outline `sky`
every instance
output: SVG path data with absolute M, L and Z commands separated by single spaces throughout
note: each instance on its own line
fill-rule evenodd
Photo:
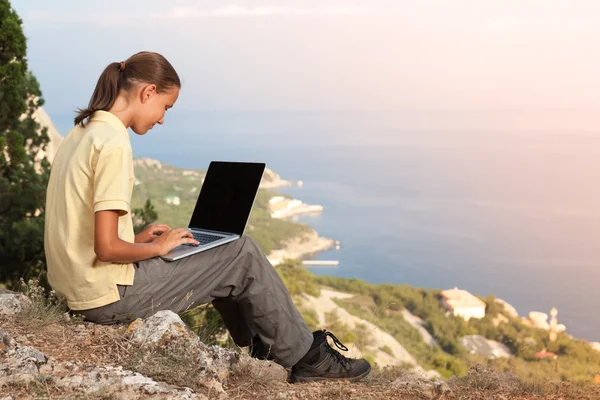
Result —
M 13 0 L 12 4 L 24 21 L 30 68 L 40 81 L 49 113 L 62 113 L 86 105 L 101 72 L 108 63 L 123 60 L 139 50 L 158 51 L 168 58 L 182 77 L 183 87 L 177 107 L 184 110 L 448 110 L 487 112 L 515 112 L 526 126 L 565 127 L 589 131 L 600 130 L 600 5 L 598 1 L 518 0 L 431 1 L 381 0 L 357 1 L 274 0 L 252 1 L 131 0 L 126 2 L 105 0 L 101 3 L 84 0 Z M 496 114 L 498 121 L 505 121 L 505 114 Z

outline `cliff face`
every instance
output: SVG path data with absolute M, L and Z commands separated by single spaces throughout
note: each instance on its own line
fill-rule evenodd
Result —
M 63 138 L 58 131 L 54 125 L 49 115 L 45 111 L 42 106 L 35 111 L 33 117 L 42 127 L 46 127 L 48 130 L 48 135 L 50 139 L 47 147 L 46 152 L 41 151 L 37 158 L 40 159 L 47 155 L 49 162 L 52 162 L 55 154 Z

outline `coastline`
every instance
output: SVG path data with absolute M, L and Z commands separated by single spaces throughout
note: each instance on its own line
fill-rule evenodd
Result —
M 312 229 L 312 231 L 290 239 L 285 242 L 283 248 L 271 251 L 267 256 L 268 260 L 275 266 L 283 262 L 287 259 L 303 260 L 302 259 L 330 249 L 336 246 L 339 242 L 333 239 L 319 236 L 318 232 Z M 319 205 L 308 205 L 297 199 L 289 199 L 282 196 L 273 196 L 270 202 L 271 208 L 271 215 L 273 218 L 288 219 L 294 216 L 302 214 L 319 213 L 323 211 L 323 206 Z M 271 170 L 265 170 L 265 178 L 261 184 L 261 188 L 268 189 L 275 189 L 292 186 L 294 185 L 294 181 L 283 179 L 278 174 Z M 302 185 L 299 181 L 298 186 Z
M 317 232 L 313 228 L 312 232 L 298 236 L 287 241 L 282 249 L 272 251 L 267 257 L 271 264 L 275 266 L 282 263 L 287 259 L 302 260 L 310 256 L 313 256 L 320 252 L 336 247 L 339 243 L 338 241 L 330 238 L 320 237 Z M 574 337 L 567 332 L 567 327 L 563 324 L 559 324 L 554 318 L 554 322 L 547 313 L 538 311 L 531 311 L 521 316 L 516 309 L 508 302 L 500 298 L 496 298 L 496 302 L 503 307 L 506 313 L 530 327 L 538 328 L 550 332 L 565 333 L 570 337 Z M 292 207 L 286 207 L 270 214 L 275 218 L 288 219 L 295 215 L 318 213 L 322 212 L 323 207 L 319 205 L 308 205 L 295 198 L 293 199 L 287 199 Z M 271 189 L 292 186 L 294 181 L 283 180 L 276 174 L 275 184 L 271 186 Z M 600 342 L 580 339 L 589 344 L 595 350 L 600 352 Z M 508 322 L 506 321 L 497 321 L 496 323 Z
M 330 238 L 320 237 L 316 231 L 312 230 L 313 231 L 294 238 L 287 241 L 282 249 L 272 251 L 267 257 L 270 262 L 275 266 L 281 263 L 286 259 L 300 259 L 327 250 L 335 246 L 336 241 Z

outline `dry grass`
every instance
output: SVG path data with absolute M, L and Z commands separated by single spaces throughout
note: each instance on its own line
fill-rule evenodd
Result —
M 487 368 L 481 365 L 476 365 L 469 370 L 466 376 L 453 378 L 449 380 L 450 387 L 456 392 L 475 392 L 482 396 L 482 398 L 493 398 L 494 394 L 512 398 L 577 399 L 600 399 L 600 388 L 591 384 L 585 385 L 576 385 L 566 382 L 556 382 L 549 380 L 525 381 L 510 373 L 500 373 L 492 369 Z
M 124 364 L 122 364 L 124 368 L 138 372 L 155 380 L 178 386 L 185 386 L 190 388 L 199 393 L 208 394 L 211 389 L 206 387 L 206 375 L 203 370 L 203 366 L 199 364 L 199 360 L 203 360 L 204 356 L 201 350 L 197 347 L 190 345 L 189 341 L 177 339 L 177 338 L 172 339 L 166 338 L 161 342 L 159 346 L 148 346 L 140 347 L 128 345 L 128 357 Z
M 387 366 L 382 368 L 376 365 L 372 369 L 371 373 L 364 379 L 364 383 L 375 384 L 384 384 L 389 383 L 410 373 L 410 365 L 406 366 Z
M 91 400 L 116 400 L 117 397 L 104 389 L 88 393 L 83 396 L 81 392 L 76 389 L 61 387 L 57 386 L 53 377 L 49 375 L 39 374 L 30 382 L 11 383 L 1 389 L 3 390 L 0 394 L 10 394 L 13 399 L 51 399 L 72 400 L 84 398 Z
M 76 323 L 81 322 L 81 318 L 70 316 L 68 310 L 65 299 L 60 297 L 52 290 L 47 295 L 44 288 L 40 286 L 38 279 L 30 279 L 27 283 L 21 278 L 19 285 L 19 291 L 26 295 L 32 301 L 31 306 L 15 316 L 21 324 L 39 327 L 57 323 Z

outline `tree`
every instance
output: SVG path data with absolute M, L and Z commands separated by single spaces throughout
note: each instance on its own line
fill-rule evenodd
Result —
M 158 219 L 158 215 L 154 207 L 148 198 L 143 208 L 137 208 L 132 210 L 134 227 L 135 234 L 137 234 L 147 227 L 149 225 L 153 223 Z
M 43 104 L 38 82 L 28 70 L 26 55 L 26 39 L 22 30 L 22 22 L 8 0 L 0 0 L 0 282 L 13 287 L 21 276 L 28 277 L 41 274 L 45 265 L 43 242 L 44 224 L 45 198 L 50 169 L 50 164 L 46 158 L 36 159 L 41 151 L 45 151 L 49 140 L 46 128 L 41 129 L 39 124 L 33 119 L 33 112 Z

